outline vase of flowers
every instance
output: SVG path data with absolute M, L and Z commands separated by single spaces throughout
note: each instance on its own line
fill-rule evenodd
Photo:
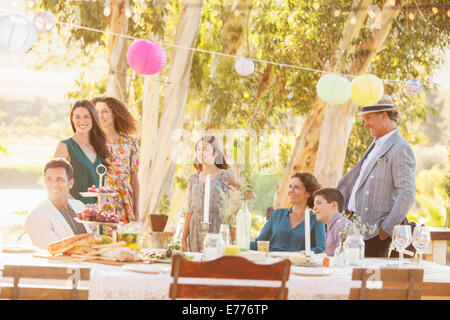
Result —
M 221 191 L 221 200 L 219 208 L 219 211 L 221 219 L 221 223 L 229 226 L 230 234 L 232 243 L 235 243 L 236 239 L 236 219 L 238 211 L 242 208 L 248 203 L 247 196 L 248 192 L 252 192 L 251 191 L 244 178 L 240 190 L 230 185 L 228 192 Z
M 168 214 L 170 206 L 170 199 L 168 194 L 163 194 L 160 200 L 157 205 L 156 212 L 150 215 L 151 225 L 152 231 L 157 232 L 163 232 L 167 222 L 168 218 Z
M 365 248 L 364 238 L 363 235 L 373 233 L 376 229 L 376 225 L 370 225 L 366 223 L 362 223 L 360 216 L 353 215 L 349 215 L 345 213 L 342 215 L 349 220 L 348 223 L 344 224 L 339 234 L 340 240 L 340 244 L 337 250 L 341 256 L 339 257 L 345 265 L 352 266 L 361 265 L 364 258 Z

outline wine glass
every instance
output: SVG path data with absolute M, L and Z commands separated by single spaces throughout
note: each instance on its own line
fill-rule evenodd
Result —
M 394 227 L 392 240 L 396 248 L 399 253 L 399 267 L 403 267 L 403 250 L 406 249 L 411 242 L 411 229 L 410 225 L 397 225 Z
M 421 266 L 422 264 L 422 255 L 423 251 L 427 248 L 431 240 L 430 232 L 427 226 L 425 225 L 417 225 L 414 230 L 412 238 L 412 243 L 414 247 L 417 251 L 419 256 L 418 261 L 418 265 Z

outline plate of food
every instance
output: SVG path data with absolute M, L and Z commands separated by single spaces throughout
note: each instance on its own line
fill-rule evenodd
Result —
M 85 234 L 77 235 L 53 242 L 47 245 L 47 250 L 50 255 L 33 255 L 39 258 L 53 259 L 67 261 L 80 261 L 95 262 L 114 265 L 119 265 L 128 264 L 136 262 L 141 262 L 141 260 L 137 253 L 133 250 L 122 246 L 127 244 L 125 242 L 107 243 L 101 239 L 96 238 L 95 233 L 87 233 Z
M 181 254 L 184 258 L 192 260 L 195 258 L 194 255 L 187 254 L 180 251 L 174 251 L 170 249 L 149 249 L 145 250 L 145 248 L 140 255 L 141 259 L 145 262 L 150 263 L 160 263 L 171 264 L 171 260 L 173 255 L 177 253 Z
M 170 272 L 171 267 L 169 265 L 165 264 L 153 263 L 155 264 L 127 264 L 122 266 L 125 270 L 130 271 L 142 273 L 156 274 Z
M 304 276 L 327 276 L 332 274 L 334 270 L 326 267 L 315 268 L 317 267 L 306 267 L 292 266 L 291 269 L 291 273 L 294 274 Z
M 38 248 L 35 247 L 31 245 L 22 245 L 18 244 L 14 245 L 4 245 L 2 251 L 6 253 L 25 253 L 36 252 Z

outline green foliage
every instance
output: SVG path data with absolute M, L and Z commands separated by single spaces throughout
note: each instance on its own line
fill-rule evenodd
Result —
M 420 223 L 425 223 L 428 225 L 444 227 L 446 226 L 446 222 L 448 218 L 448 211 L 447 213 L 449 203 L 444 191 L 442 187 L 433 187 L 433 193 L 431 197 L 427 194 L 423 192 L 418 192 L 416 195 L 416 200 L 420 207 L 409 215 L 414 220 Z
M 160 200 L 157 205 L 157 213 L 161 215 L 167 215 L 170 209 L 170 199 L 168 195 L 164 193 L 161 197 Z
M 448 190 L 448 174 L 450 166 L 448 162 L 443 169 L 440 165 L 436 165 L 429 169 L 421 170 L 416 176 L 416 204 L 414 209 L 410 212 L 409 216 L 412 220 L 431 225 L 445 227 L 448 220 L 450 199 L 447 192 Z
M 90 100 L 96 96 L 101 95 L 106 93 L 107 85 L 107 78 L 100 79 L 95 82 L 91 82 L 86 79 L 86 75 L 83 71 L 80 75 L 79 79 L 75 79 L 75 84 L 76 90 L 67 92 L 67 98 L 72 101 L 74 101 L 82 99 L 86 99 Z

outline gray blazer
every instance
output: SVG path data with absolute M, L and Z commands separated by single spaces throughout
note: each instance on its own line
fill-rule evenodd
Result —
M 377 229 L 374 233 L 365 235 L 364 240 L 370 239 L 378 235 L 380 227 L 391 236 L 395 225 L 400 224 L 407 215 L 415 200 L 415 159 L 413 151 L 408 142 L 396 131 L 393 135 L 386 140 L 383 146 L 372 159 L 363 175 L 358 189 L 355 196 L 356 214 L 360 216 L 363 223 L 367 223 L 371 225 L 376 225 Z M 367 150 L 363 157 L 358 164 L 341 179 L 338 185 L 338 189 L 343 193 L 344 199 L 344 208 L 348 209 L 348 203 L 354 184 L 358 177 L 363 161 L 367 154 Z

